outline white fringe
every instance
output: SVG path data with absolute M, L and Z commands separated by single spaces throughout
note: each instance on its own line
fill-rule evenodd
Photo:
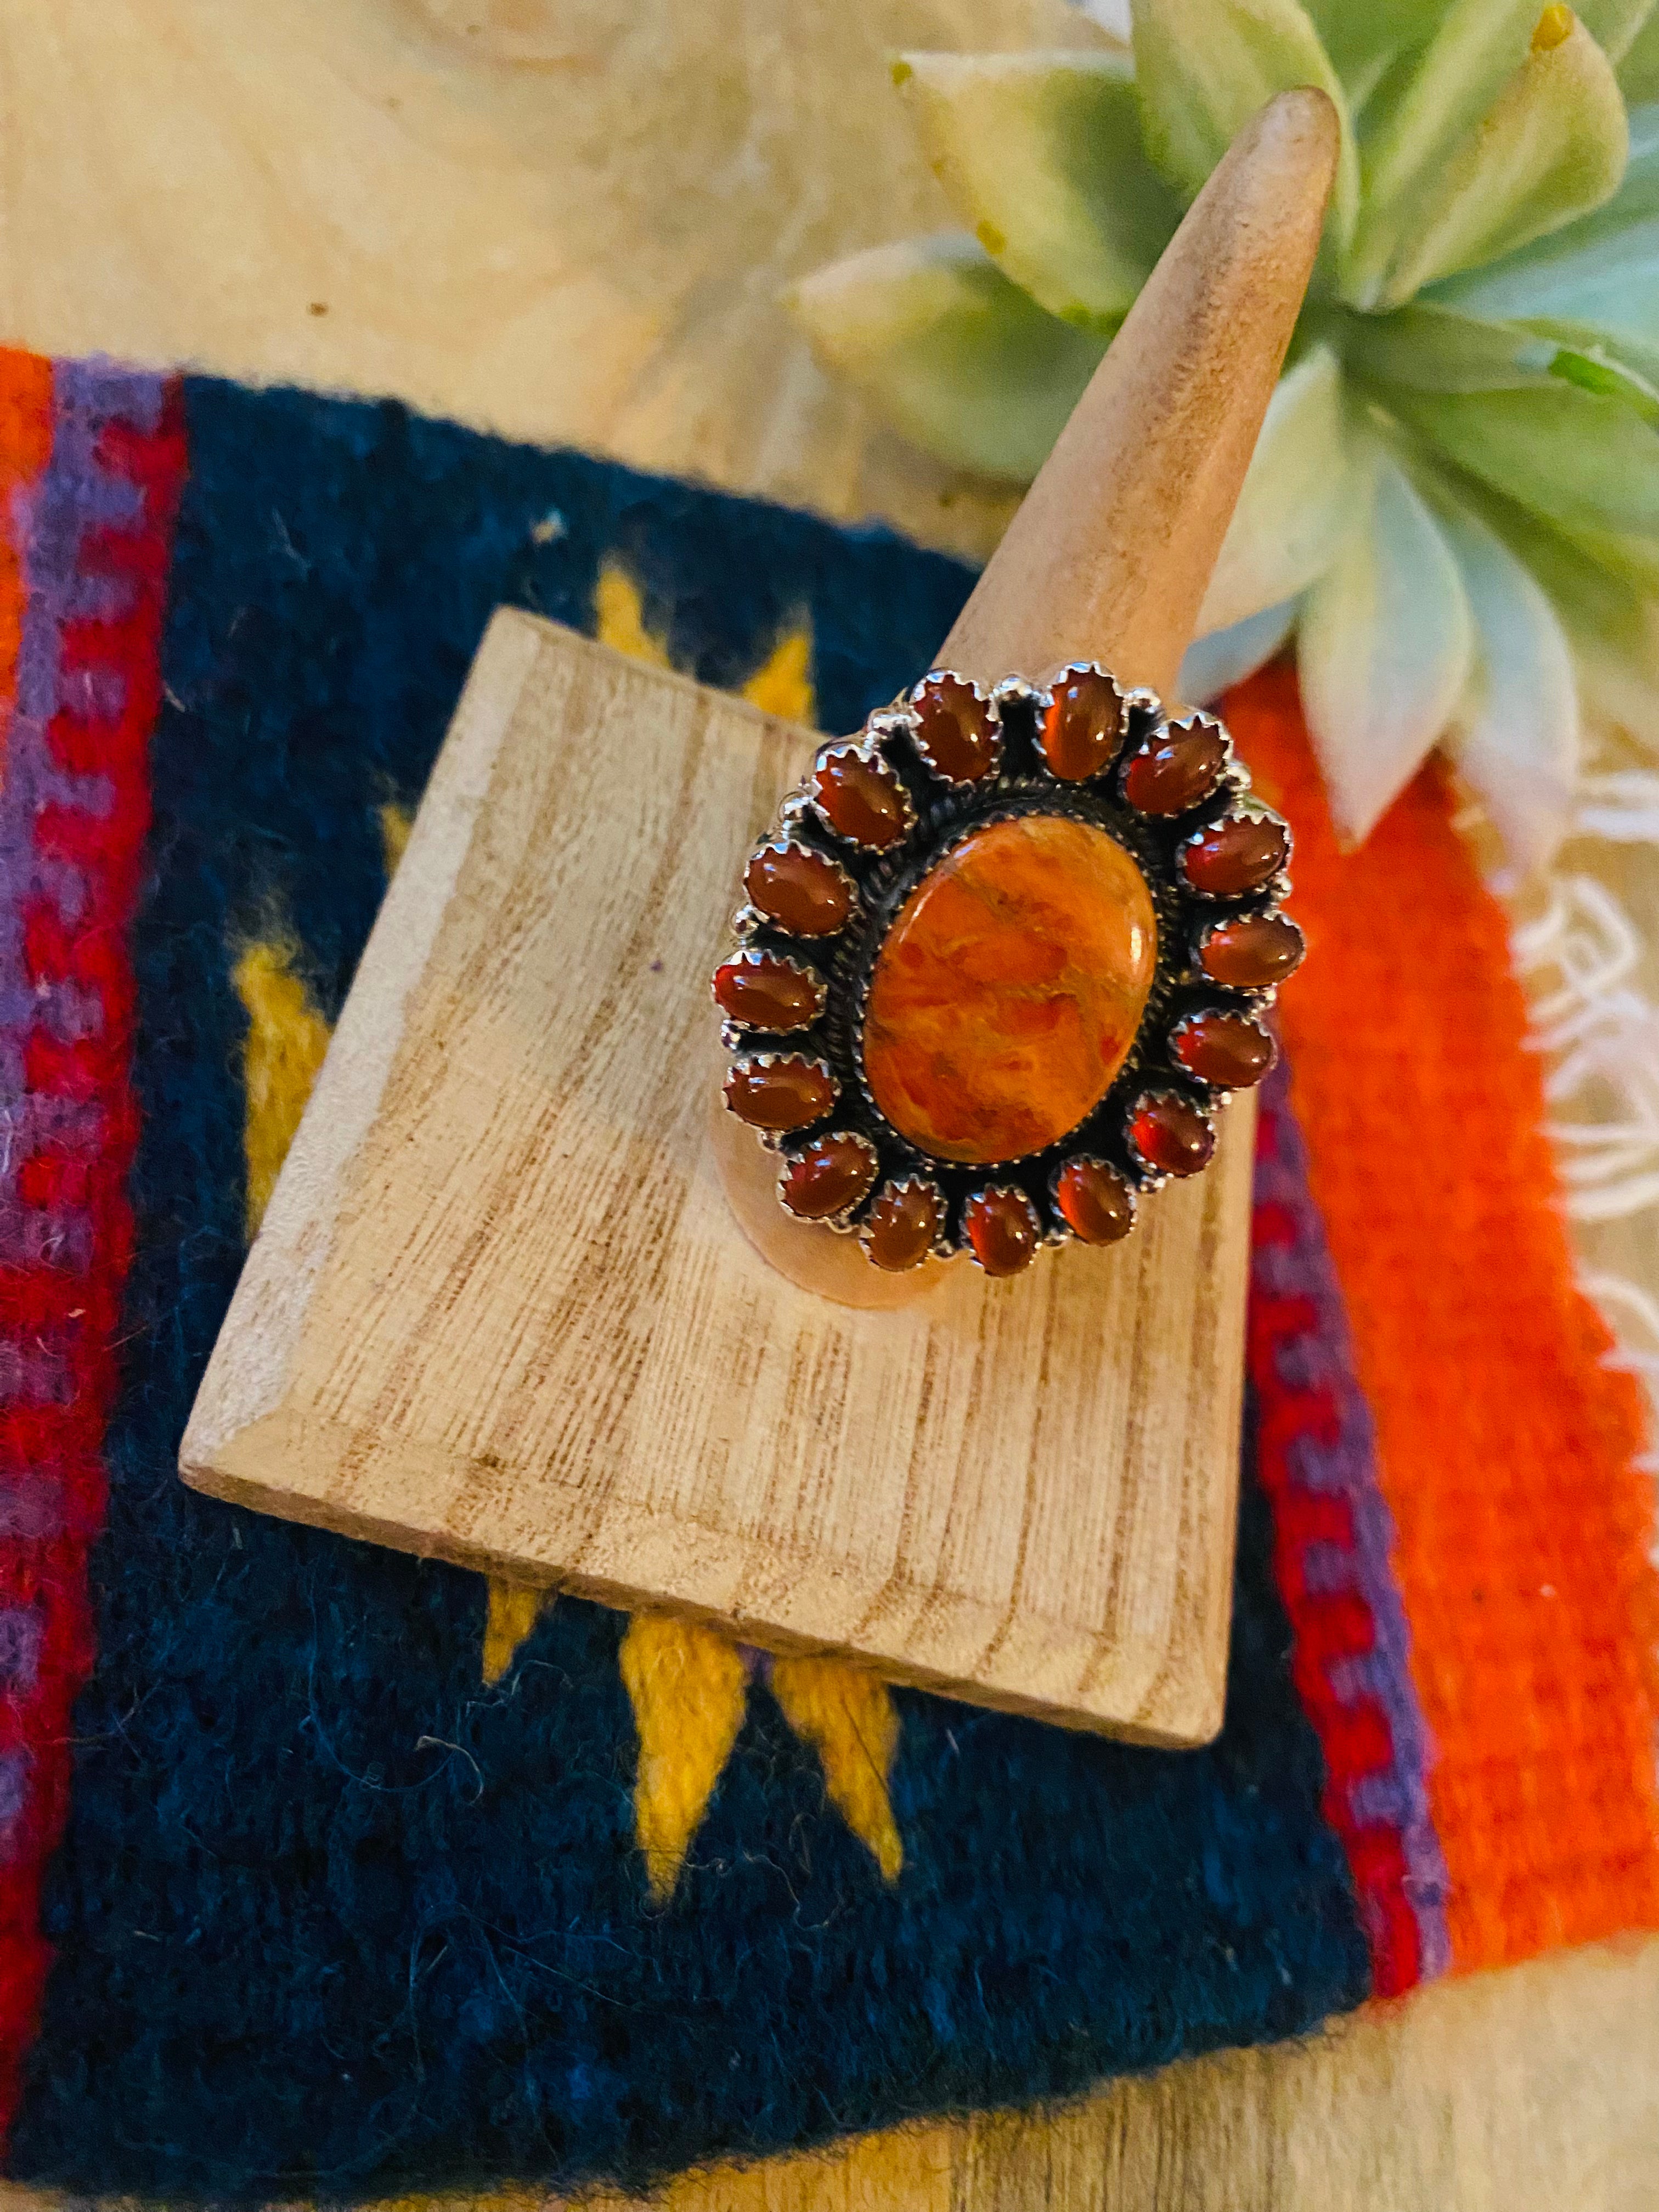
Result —
M 1570 1215 L 1587 1224 L 1620 1218 L 1659 1204 L 1659 1009 L 1630 981 L 1642 958 L 1642 940 L 1616 898 L 1595 878 L 1580 873 L 1556 877 L 1545 913 L 1512 932 L 1518 969 L 1533 987 L 1533 1042 L 1552 1061 L 1544 1087 Z
M 1640 770 L 1586 774 L 1579 779 L 1576 825 L 1579 834 L 1620 842 L 1659 842 L 1659 773 Z
M 1593 875 L 1565 872 L 1552 877 L 1546 910 L 1534 921 L 1512 925 L 1516 967 L 1530 990 L 1531 1042 L 1549 1062 L 1544 1091 L 1552 1115 L 1547 1128 L 1555 1149 L 1569 1216 L 1585 1225 L 1623 1218 L 1659 1206 L 1659 1008 L 1641 987 L 1644 938 L 1613 893 Z M 1618 1344 L 1608 1362 L 1638 1376 L 1653 1407 L 1652 1448 L 1638 1464 L 1659 1479 L 1659 1302 L 1644 1285 L 1609 1271 L 1581 1264 L 1580 1284 L 1604 1316 Z M 1620 767 L 1583 770 L 1577 780 L 1573 828 L 1577 836 L 1618 845 L 1659 842 L 1659 772 Z

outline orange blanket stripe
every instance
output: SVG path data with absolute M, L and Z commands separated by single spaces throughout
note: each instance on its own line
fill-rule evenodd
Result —
M 23 352 L 0 348 L 0 732 L 13 707 L 25 600 L 17 503 L 39 479 L 50 453 L 52 427 L 52 368 L 50 361 Z
M 1414 1679 L 1435 1746 L 1429 1796 L 1452 1883 L 1449 1917 L 1454 1966 L 1472 1970 L 1659 1923 L 1659 1790 L 1656 1786 L 1659 1589 L 1647 1556 L 1653 1507 L 1650 1481 L 1633 1463 L 1643 1441 L 1643 1400 L 1632 1378 L 1604 1364 L 1610 1334 L 1576 1284 L 1522 993 L 1510 965 L 1506 919 L 1452 825 L 1453 794 L 1438 769 L 1421 774 L 1358 853 L 1338 851 L 1306 738 L 1292 674 L 1280 665 L 1233 693 L 1228 718 L 1263 794 L 1288 812 L 1296 833 L 1294 911 L 1309 937 L 1309 958 L 1279 1010 L 1294 1097 L 1377 1431 L 1381 1483 L 1398 1529 L 1395 1569 L 1413 1636 Z

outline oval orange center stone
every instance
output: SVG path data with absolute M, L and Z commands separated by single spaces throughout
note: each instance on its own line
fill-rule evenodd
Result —
M 1099 1103 L 1129 1054 L 1154 977 L 1157 923 L 1149 889 L 1133 858 L 1103 830 L 1068 818 L 1032 816 L 993 824 L 970 836 L 925 878 L 902 907 L 878 956 L 866 1004 L 863 1046 L 866 1076 L 880 1110 L 902 1135 L 933 1156 L 977 1165 L 1020 1158 L 1066 1136 Z

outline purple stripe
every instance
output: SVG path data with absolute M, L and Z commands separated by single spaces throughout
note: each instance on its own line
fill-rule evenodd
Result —
M 15 1750 L 0 1755 L 0 1848 L 10 1842 L 13 1831 L 27 1804 L 30 1760 L 27 1751 Z
M 43 1468 L 8 1486 L 0 1486 L 0 1540 L 37 1542 L 57 1537 L 64 1531 L 65 1519 L 62 1486 L 55 1470 Z
M 43 1630 L 42 1614 L 32 1606 L 9 1605 L 0 1607 L 0 1694 L 24 1695 L 33 1689 L 36 1681 Z
M 69 1364 L 62 1352 L 37 1341 L 0 1340 L 0 1404 L 68 1405 L 72 1395 Z
M 88 1224 L 79 1208 L 41 1209 L 21 1202 L 15 1182 L 19 1167 L 45 1142 L 71 1142 L 90 1150 L 102 1140 L 101 1120 L 95 1110 L 28 1095 L 24 1082 L 24 1054 L 29 1036 L 37 1030 L 64 1042 L 96 1033 L 100 1006 L 71 984 L 36 992 L 25 972 L 22 940 L 26 914 L 37 901 L 54 905 L 68 926 L 78 921 L 88 894 L 78 871 L 35 852 L 37 817 L 46 806 L 102 816 L 112 799 L 106 779 L 70 773 L 52 757 L 47 727 L 60 708 L 99 716 L 119 708 L 120 686 L 106 676 L 64 671 L 60 642 L 66 621 L 118 613 L 129 586 L 79 571 L 88 532 L 138 520 L 143 494 L 133 483 L 101 468 L 97 443 L 112 421 L 153 432 L 163 407 L 164 382 L 94 362 L 60 365 L 54 370 L 54 437 L 46 471 L 33 489 L 16 495 L 13 520 L 15 541 L 23 550 L 24 603 L 15 705 L 6 732 L 3 773 L 0 775 L 0 1264 L 84 1267 L 89 1261 Z M 0 1401 L 33 1395 L 33 1385 L 23 1376 L 0 1371 Z
M 54 908 L 67 928 L 78 927 L 91 904 L 93 887 L 78 866 L 36 848 L 43 811 L 106 817 L 115 798 L 108 778 L 71 772 L 53 757 L 49 734 L 54 716 L 65 710 L 94 725 L 123 706 L 123 677 L 64 665 L 64 625 L 119 618 L 132 608 L 132 580 L 81 569 L 89 533 L 143 522 L 143 489 L 100 465 L 97 448 L 106 429 L 117 421 L 153 434 L 164 407 L 165 383 L 94 362 L 53 367 L 52 447 L 40 480 L 14 494 L 10 523 L 20 557 L 22 605 L 15 694 L 0 725 L 4 761 L 0 761 L 0 1264 L 84 1271 L 94 1262 L 94 1223 L 84 1206 L 25 1204 L 19 1171 L 44 1146 L 58 1145 L 94 1158 L 107 1137 L 99 1107 L 29 1093 L 25 1077 L 31 1036 L 69 1043 L 97 1036 L 104 1015 L 100 999 L 70 981 L 34 988 L 24 962 L 25 928 L 32 909 Z M 57 1328 L 0 1344 L 0 1407 L 65 1406 L 72 1394 L 76 1332 L 85 1324 L 72 1314 Z M 20 1547 L 90 1533 L 72 1525 L 62 1464 L 49 1451 L 0 1486 L 0 1542 Z M 0 1603 L 0 1696 L 26 1698 L 36 1685 L 44 1631 L 42 1609 Z M 0 1754 L 0 1859 L 11 1852 L 33 1790 L 31 1753 L 21 1748 Z
M 1334 1434 L 1299 1437 L 1286 1454 L 1297 1482 L 1312 1493 L 1342 1498 L 1347 1507 L 1353 1543 L 1310 1545 L 1304 1564 L 1309 1584 L 1324 1595 L 1352 1589 L 1364 1602 L 1374 1626 L 1374 1646 L 1361 1657 L 1334 1662 L 1328 1672 L 1332 1689 L 1344 1704 L 1376 1700 L 1389 1722 L 1393 1753 L 1388 1765 L 1350 1785 L 1348 1810 L 1358 1825 L 1384 1824 L 1400 1832 L 1407 1869 L 1405 1888 L 1419 1925 L 1422 1978 L 1444 1973 L 1451 1960 L 1445 1912 L 1449 1877 L 1430 1813 L 1426 1782 L 1431 1747 L 1409 1667 L 1410 1633 L 1390 1566 L 1395 1530 L 1376 1476 L 1375 1435 L 1368 1406 L 1356 1380 L 1352 1349 L 1340 1284 L 1308 1182 L 1306 1152 L 1291 1107 L 1289 1073 L 1282 1062 L 1262 1084 L 1255 1182 L 1255 1204 L 1279 1208 L 1292 1225 L 1291 1242 L 1258 1244 L 1254 1262 L 1258 1279 L 1276 1295 L 1308 1300 L 1316 1315 L 1316 1328 L 1279 1350 L 1279 1376 L 1288 1390 L 1319 1393 L 1335 1410 Z

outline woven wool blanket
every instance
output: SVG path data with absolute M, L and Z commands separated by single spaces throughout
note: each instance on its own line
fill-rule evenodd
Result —
M 1452 794 L 1427 771 L 1358 854 L 1336 849 L 1286 671 L 1270 669 L 1226 704 L 1258 786 L 1291 816 L 1309 963 L 1280 1010 L 1285 1058 L 1265 1090 L 1257 1164 L 1241 1536 L 1225 1728 L 1203 1752 L 1137 1750 L 900 1690 L 834 1662 L 762 1662 L 714 1632 L 489 1588 L 480 1577 L 260 1517 L 185 1491 L 174 1461 L 195 1387 L 489 612 L 509 600 L 841 731 L 926 667 L 972 576 L 901 541 L 356 402 L 0 356 L 0 2090 L 10 2176 L 81 2190 L 235 2199 L 656 2173 L 728 2150 L 770 2150 L 927 2111 L 1030 2099 L 1208 2048 L 1289 2036 L 1380 1992 L 1659 1922 L 1652 1583 L 1638 1400 L 1574 1280 L 1504 920 L 1452 827 Z

